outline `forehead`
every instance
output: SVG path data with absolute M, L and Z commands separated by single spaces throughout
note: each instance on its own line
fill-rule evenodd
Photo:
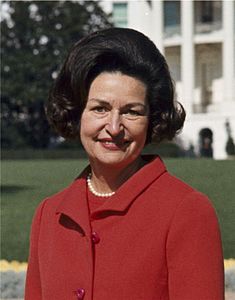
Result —
M 115 103 L 128 104 L 132 102 L 137 102 L 145 104 L 146 98 L 146 85 L 140 80 L 130 76 L 123 74 L 119 72 L 104 72 L 97 76 L 93 81 L 90 88 L 88 96 L 88 101 L 96 99 L 107 101 L 110 103 Z

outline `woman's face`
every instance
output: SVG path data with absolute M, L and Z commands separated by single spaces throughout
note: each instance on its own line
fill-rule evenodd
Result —
M 139 156 L 145 144 L 148 126 L 148 105 L 146 99 L 146 87 L 144 83 L 132 77 L 123 74 L 119 72 L 110 73 L 104 72 L 97 76 L 92 83 L 89 91 L 87 103 L 81 118 L 81 127 L 80 132 L 81 140 L 91 162 L 112 167 L 119 167 L 124 168 L 136 160 Z

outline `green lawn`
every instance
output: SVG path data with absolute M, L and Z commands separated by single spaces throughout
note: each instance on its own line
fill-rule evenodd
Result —
M 1 233 L 2 245 L 1 258 L 11 260 L 16 259 L 22 261 L 26 261 L 28 253 L 29 233 L 31 221 L 34 211 L 39 202 L 46 197 L 66 187 L 80 172 L 88 162 L 86 160 L 76 159 L 67 160 L 59 159 L 57 160 L 6 160 L 2 161 L 2 186 L 1 219 L 2 226 Z M 235 161 L 192 160 L 188 159 L 165 159 L 169 171 L 190 184 L 210 197 L 216 209 L 221 224 L 224 252 L 226 258 L 235 257 L 235 179 Z

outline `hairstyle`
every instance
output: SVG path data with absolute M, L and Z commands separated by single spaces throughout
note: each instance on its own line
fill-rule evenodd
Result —
M 185 111 L 181 104 L 174 100 L 174 85 L 165 58 L 159 51 L 151 40 L 143 34 L 132 29 L 116 28 L 112 28 L 93 33 L 78 41 L 71 49 L 54 83 L 49 95 L 49 99 L 46 109 L 48 120 L 60 135 L 68 139 L 79 139 L 80 123 L 81 116 L 86 104 L 90 86 L 95 77 L 104 72 L 120 72 L 140 80 L 146 84 L 147 89 L 146 95 L 149 106 L 149 126 L 147 135 L 146 144 L 150 142 L 153 137 L 155 141 L 159 142 L 165 139 L 171 140 L 182 127 L 185 119 Z

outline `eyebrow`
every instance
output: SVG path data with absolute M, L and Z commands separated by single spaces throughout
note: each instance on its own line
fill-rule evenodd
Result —
M 130 102 L 132 103 L 128 103 L 123 107 L 127 107 L 127 108 L 131 107 L 140 106 L 144 108 L 145 110 L 147 107 L 147 105 L 137 102 Z M 89 98 L 89 101 L 93 101 L 97 102 L 102 105 L 104 105 L 111 106 L 109 102 L 104 100 L 95 98 L 91 98 L 90 100 Z

